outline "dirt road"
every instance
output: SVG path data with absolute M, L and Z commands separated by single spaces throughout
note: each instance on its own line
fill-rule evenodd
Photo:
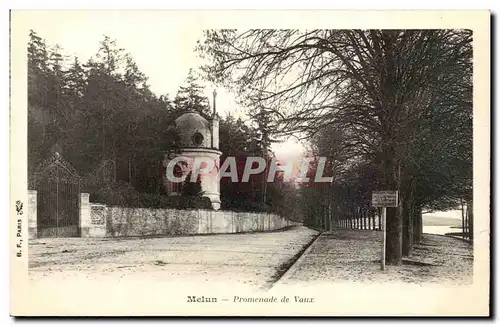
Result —
M 319 232 L 299 226 L 282 231 L 263 233 L 151 238 L 100 239 L 65 238 L 61 239 L 38 239 L 30 241 L 29 250 L 29 275 L 31 281 L 55 281 L 70 279 L 114 279 L 118 280 L 135 279 L 144 279 L 162 282 L 189 282 L 193 284 L 216 282 L 223 282 L 228 286 L 242 286 L 254 288 L 264 288 L 273 283 L 280 274 L 301 250 L 314 239 Z

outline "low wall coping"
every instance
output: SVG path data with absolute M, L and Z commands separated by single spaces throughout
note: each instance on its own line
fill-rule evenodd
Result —
M 105 207 L 106 205 L 107 204 L 97 203 L 92 203 L 91 201 L 90 205 L 93 206 Z

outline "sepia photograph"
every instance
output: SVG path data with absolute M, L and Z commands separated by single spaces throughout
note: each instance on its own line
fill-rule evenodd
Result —
M 301 12 L 83 11 L 11 11 L 11 228 L 11 314 L 15 316 L 133 316 L 262 316 L 415 315 L 482 316 L 489 315 L 489 157 L 489 46 L 490 12 L 445 12 Z M 349 15 L 366 23 L 349 25 Z M 339 20 L 331 27 L 325 22 Z

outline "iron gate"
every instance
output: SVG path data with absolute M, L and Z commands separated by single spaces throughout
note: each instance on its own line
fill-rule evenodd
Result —
M 80 237 L 79 218 L 80 178 L 70 164 L 63 159 L 57 151 L 52 158 L 47 162 L 43 163 L 35 177 L 35 189 L 38 195 L 37 202 L 37 228 L 38 237 Z

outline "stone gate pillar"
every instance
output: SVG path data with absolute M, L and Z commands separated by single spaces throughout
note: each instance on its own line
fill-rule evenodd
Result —
M 90 194 L 88 193 L 81 193 L 80 196 L 80 221 L 79 219 L 80 235 L 82 237 L 89 237 L 89 231 L 91 224 L 91 219 Z
M 33 239 L 37 237 L 37 191 L 33 190 L 28 190 L 28 237 L 29 239 Z

